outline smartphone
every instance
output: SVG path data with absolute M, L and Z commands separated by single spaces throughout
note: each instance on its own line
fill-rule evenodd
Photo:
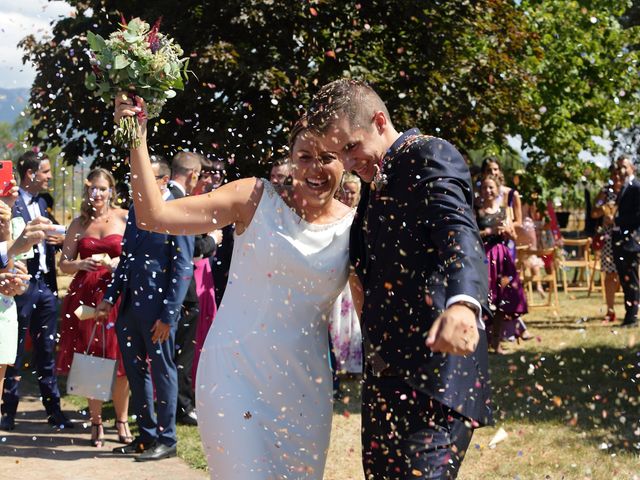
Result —
M 52 231 L 52 233 L 61 235 L 65 235 L 66 233 L 66 226 L 62 225 L 58 225 L 54 224 L 55 225 L 51 225 L 55 228 Z
M 11 180 L 13 180 L 13 162 L 10 160 L 2 160 L 0 163 L 0 197 L 4 197 L 9 196 L 12 187 Z

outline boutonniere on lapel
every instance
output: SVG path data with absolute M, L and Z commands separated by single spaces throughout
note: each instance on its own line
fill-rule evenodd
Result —
M 379 192 L 388 182 L 387 174 L 383 172 L 381 167 L 379 165 L 375 165 L 376 172 L 370 185 L 371 190 Z

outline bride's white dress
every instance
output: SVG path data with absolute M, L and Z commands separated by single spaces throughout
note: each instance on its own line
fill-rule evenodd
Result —
M 252 222 L 241 235 L 236 235 L 228 283 L 222 303 L 204 344 L 196 379 L 196 394 L 199 428 L 212 479 L 237 480 L 322 479 L 330 436 L 332 417 L 332 381 L 328 361 L 328 319 L 333 305 L 348 280 L 348 239 L 354 211 L 331 225 L 308 224 L 286 205 L 270 183 L 264 180 L 264 190 Z

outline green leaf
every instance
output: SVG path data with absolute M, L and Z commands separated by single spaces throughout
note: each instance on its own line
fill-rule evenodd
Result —
M 96 89 L 97 85 L 96 81 L 97 81 L 96 75 L 92 72 L 91 72 L 85 76 L 85 86 L 88 90 L 92 91 Z
M 141 40 L 140 36 L 134 33 L 127 32 L 123 32 L 123 37 L 124 39 L 127 43 L 134 44 Z
M 117 55 L 115 58 L 113 66 L 114 69 L 119 70 L 126 68 L 130 63 L 128 59 L 123 55 Z
M 184 90 L 184 83 L 183 79 L 181 75 L 179 75 L 175 80 L 173 83 L 172 87 L 175 89 L 180 90 Z
M 106 48 L 106 43 L 104 38 L 89 31 L 87 34 L 87 40 L 92 51 L 96 52 L 100 52 Z

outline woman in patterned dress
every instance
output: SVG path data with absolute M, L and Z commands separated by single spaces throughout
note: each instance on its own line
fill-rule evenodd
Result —
M 596 198 L 594 208 L 592 212 L 592 218 L 602 218 L 602 223 L 598 233 L 602 238 L 601 261 L 601 274 L 605 274 L 605 279 L 604 284 L 607 312 L 605 316 L 605 321 L 610 322 L 615 322 L 615 312 L 614 308 L 615 294 L 619 286 L 619 280 L 613 256 L 612 235 L 612 231 L 614 220 L 616 199 L 620 190 L 622 185 L 622 181 L 616 168 L 614 167 L 610 169 L 610 177 L 608 182 L 603 187 Z

